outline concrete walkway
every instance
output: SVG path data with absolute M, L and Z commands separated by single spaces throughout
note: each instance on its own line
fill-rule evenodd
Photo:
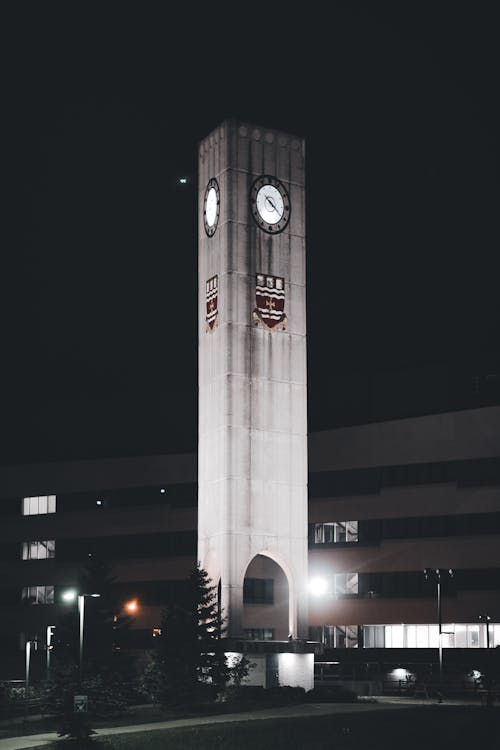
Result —
M 419 706 L 437 705 L 436 699 L 419 699 L 392 697 L 383 697 L 372 701 L 368 699 L 353 703 L 333 703 L 303 704 L 242 712 L 180 719 L 97 729 L 94 737 L 102 737 L 117 734 L 134 733 L 162 729 L 241 721 L 249 721 L 278 718 L 295 718 L 337 714 L 341 715 Z M 0 750 L 21 750 L 47 744 L 59 739 L 55 732 L 41 734 L 0 739 Z M 453 700 L 446 700 L 440 705 L 478 705 L 477 702 Z

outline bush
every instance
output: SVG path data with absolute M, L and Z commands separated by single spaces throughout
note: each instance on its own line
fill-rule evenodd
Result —
M 268 688 L 266 691 L 266 698 L 268 702 L 273 702 L 274 704 L 283 705 L 295 703 L 300 703 L 305 701 L 306 692 L 304 688 L 300 687 L 282 686 L 274 688 Z
M 305 702 L 306 698 L 306 691 L 300 687 L 281 686 L 267 689 L 261 686 L 252 686 L 244 685 L 239 687 L 231 686 L 225 691 L 225 701 L 232 703 L 241 704 L 245 706 L 249 704 L 268 705 L 286 705 L 297 703 Z
M 308 701 L 319 702 L 356 702 L 358 698 L 357 694 L 353 691 L 340 686 L 334 686 L 326 686 L 316 687 L 305 695 Z

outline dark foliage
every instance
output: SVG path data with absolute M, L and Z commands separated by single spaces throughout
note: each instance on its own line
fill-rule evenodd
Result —
M 142 684 L 144 692 L 153 700 L 167 706 L 191 704 L 214 700 L 225 687 L 230 675 L 221 640 L 224 629 L 224 622 L 218 603 L 217 593 L 206 571 L 198 565 L 190 574 L 185 601 L 169 605 L 162 614 L 161 635 L 158 639 L 156 650 L 150 654 L 150 658 L 145 670 Z
M 122 615 L 120 603 L 113 599 L 112 590 L 113 579 L 109 566 L 102 560 L 89 559 L 79 575 L 78 593 L 87 594 L 98 593 L 99 597 L 86 596 L 84 600 L 84 624 L 83 657 L 81 668 L 79 662 L 79 626 L 77 606 L 62 616 L 56 626 L 56 636 L 51 669 L 42 704 L 44 712 L 54 714 L 58 717 L 60 735 L 83 739 L 91 734 L 91 721 L 93 717 L 114 715 L 126 709 L 135 696 L 134 689 L 135 678 L 133 662 L 120 647 L 120 635 L 130 625 L 131 617 Z M 88 714 L 74 714 L 73 701 L 75 695 L 86 695 L 88 699 Z

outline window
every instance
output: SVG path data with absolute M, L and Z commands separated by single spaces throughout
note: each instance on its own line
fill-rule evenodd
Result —
M 22 543 L 22 560 L 46 559 L 55 557 L 55 540 L 49 540 L 45 541 L 31 541 Z
M 363 636 L 364 648 L 385 648 L 385 627 L 382 625 L 365 625 L 363 629 Z
M 342 522 L 327 522 L 314 524 L 314 544 L 339 543 L 350 543 L 358 541 L 358 521 L 348 521 Z
M 271 628 L 249 628 L 244 630 L 244 638 L 251 640 L 274 640 L 274 630 Z
M 340 626 L 326 625 L 314 629 L 314 639 L 319 641 L 328 648 L 358 648 L 358 626 Z
M 28 586 L 23 588 L 22 593 L 22 600 L 27 603 L 34 604 L 54 604 L 54 586 L 47 586 L 43 585 L 41 586 Z
M 273 579 L 245 578 L 244 582 L 243 597 L 243 603 L 260 604 L 274 604 Z
M 34 515 L 52 513 L 56 512 L 56 495 L 45 495 L 41 496 L 23 497 L 22 506 L 22 515 Z
M 337 595 L 358 595 L 358 573 L 342 573 L 334 575 L 334 593 Z

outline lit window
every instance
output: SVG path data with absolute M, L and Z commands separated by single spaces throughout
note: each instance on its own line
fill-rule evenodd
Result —
M 336 522 L 326 522 L 314 524 L 314 544 L 358 542 L 358 521 L 348 521 L 342 522 L 338 521 Z
M 56 512 L 56 495 L 45 495 L 41 496 L 36 496 L 24 497 L 22 501 L 22 515 L 34 515 L 52 513 Z
M 358 625 L 346 626 L 340 626 L 326 625 L 318 628 L 318 632 L 319 640 L 328 648 L 358 648 Z
M 46 559 L 55 557 L 55 540 L 48 540 L 44 541 L 31 541 L 22 543 L 22 560 Z
M 54 586 L 46 586 L 27 586 L 22 589 L 22 600 L 27 603 L 34 604 L 54 604 Z
M 358 573 L 343 573 L 334 575 L 335 594 L 340 595 L 354 595 L 358 594 Z

